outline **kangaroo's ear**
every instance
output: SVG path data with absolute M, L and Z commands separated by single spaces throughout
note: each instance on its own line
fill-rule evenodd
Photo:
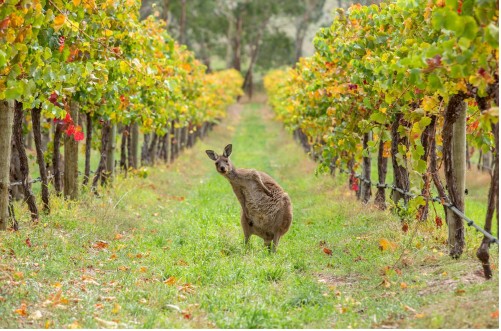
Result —
M 213 150 L 206 150 L 206 152 L 210 159 L 214 160 L 215 162 L 218 158 L 217 152 L 216 154 Z
M 225 157 L 229 157 L 231 155 L 232 151 L 232 144 L 228 144 L 224 149 L 223 156 Z

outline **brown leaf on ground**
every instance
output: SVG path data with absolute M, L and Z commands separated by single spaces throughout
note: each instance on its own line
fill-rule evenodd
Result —
M 14 310 L 14 313 L 19 314 L 21 316 L 26 316 L 28 315 L 27 310 L 26 311 L 27 305 L 25 303 L 21 303 L 20 307 L 19 308 Z
M 104 249 L 108 247 L 109 245 L 109 243 L 105 241 L 99 240 L 95 242 L 92 246 L 93 248 L 98 249 Z
M 323 250 L 324 253 L 330 256 L 332 256 L 332 250 L 326 247 L 324 247 Z

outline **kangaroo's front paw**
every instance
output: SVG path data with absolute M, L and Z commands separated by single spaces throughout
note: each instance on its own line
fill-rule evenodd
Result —
M 272 197 L 273 196 L 271 191 L 267 190 L 265 190 L 265 193 L 270 197 Z

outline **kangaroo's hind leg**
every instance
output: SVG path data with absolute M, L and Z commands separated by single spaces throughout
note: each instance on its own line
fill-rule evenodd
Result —
M 241 224 L 244 234 L 244 242 L 246 246 L 252 233 L 252 221 L 248 219 L 243 211 L 242 210 L 241 219 Z

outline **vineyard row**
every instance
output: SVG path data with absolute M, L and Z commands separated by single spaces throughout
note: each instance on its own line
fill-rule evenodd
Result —
M 377 183 L 385 183 L 389 161 L 393 167 L 394 186 L 401 190 L 392 190 L 392 203 L 398 209 L 405 209 L 421 221 L 428 219 L 428 207 L 435 189 L 443 204 L 452 206 L 464 214 L 465 183 L 467 146 L 492 154 L 494 159 L 484 230 L 491 234 L 493 216 L 498 214 L 498 107 L 499 103 L 498 82 L 498 2 L 470 0 L 421 0 L 411 1 L 397 0 L 369 6 L 354 5 L 346 12 L 339 9 L 330 27 L 321 29 L 314 38 L 315 52 L 313 56 L 301 59 L 294 68 L 272 71 L 265 78 L 265 87 L 276 115 L 320 164 L 322 169 L 346 168 L 353 172 L 360 168 L 362 178 L 371 179 L 372 155 L 377 155 Z M 448 246 L 452 258 L 460 258 L 465 245 L 463 220 L 449 208 L 443 207 L 449 231 Z M 360 182 L 352 176 L 349 183 L 364 203 L 368 203 L 371 196 L 370 180 Z M 492 276 L 489 263 L 490 238 L 485 237 L 476 254 L 482 262 L 487 279 Z M 387 206 L 385 188 L 378 186 L 374 203 L 383 210 Z M 445 184 L 441 180 L 440 172 L 444 172 Z M 401 192 L 413 192 L 412 197 Z

